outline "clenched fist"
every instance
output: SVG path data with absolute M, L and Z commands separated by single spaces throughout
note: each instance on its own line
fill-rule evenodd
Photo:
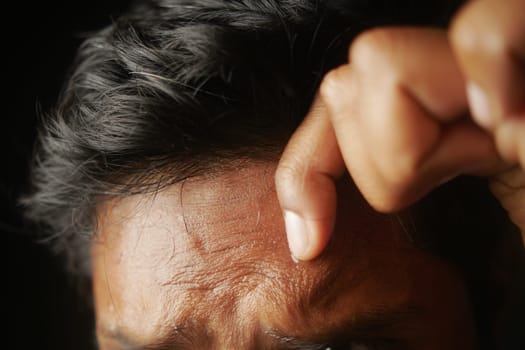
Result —
M 467 3 L 457 14 L 448 30 L 421 28 L 379 28 L 368 31 L 356 38 L 349 49 L 348 63 L 328 73 L 321 85 L 319 93 L 308 115 L 287 145 L 276 174 L 277 191 L 284 214 L 290 248 L 296 259 L 309 260 L 320 254 L 329 240 L 335 220 L 337 195 L 334 182 L 347 170 L 366 200 L 380 212 L 392 212 L 402 209 L 417 201 L 434 188 L 456 176 L 464 174 L 490 177 L 493 191 L 523 234 L 525 227 L 525 43 L 525 0 L 480 0 Z

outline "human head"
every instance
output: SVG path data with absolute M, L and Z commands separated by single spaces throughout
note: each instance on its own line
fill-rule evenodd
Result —
M 340 5 L 314 1 L 232 1 L 152 1 L 140 3 L 111 26 L 84 42 L 57 108 L 41 137 L 39 162 L 35 172 L 36 191 L 28 201 L 31 205 L 29 215 L 50 225 L 76 271 L 90 276 L 89 247 L 93 233 L 103 226 L 103 220 L 95 220 L 108 203 L 120 198 L 124 203 L 132 194 L 168 191 L 192 179 L 213 174 L 219 178 L 237 169 L 252 168 L 254 163 L 271 163 L 276 161 L 288 138 L 305 114 L 325 72 L 344 61 L 348 44 L 357 33 L 373 25 L 400 23 L 440 24 L 447 14 L 410 17 L 402 6 L 396 13 L 374 11 L 358 1 L 341 11 Z M 421 14 L 429 14 L 421 7 Z

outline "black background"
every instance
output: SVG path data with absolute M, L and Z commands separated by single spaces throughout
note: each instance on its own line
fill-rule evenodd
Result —
M 2 348 L 15 349 L 72 349 L 76 350 L 94 349 L 94 337 L 91 330 L 92 320 L 88 309 L 78 297 L 72 283 L 66 278 L 60 262 L 41 243 L 37 243 L 34 233 L 24 227 L 15 201 L 24 186 L 35 133 L 35 122 L 38 109 L 46 110 L 54 104 L 65 73 L 84 34 L 104 26 L 125 9 L 130 1 L 78 0 L 46 1 L 19 1 L 17 5 L 1 5 L 2 29 L 2 97 L 1 134 L 2 170 L 0 174 L 0 192 L 1 196 L 0 229 L 3 239 L 3 269 L 2 280 L 3 300 L 7 305 L 7 312 L 3 313 L 4 319 L 7 323 Z

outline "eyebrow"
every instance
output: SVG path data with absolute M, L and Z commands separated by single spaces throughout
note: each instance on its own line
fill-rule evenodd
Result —
M 104 337 L 118 343 L 119 349 L 124 350 L 178 350 L 187 349 L 189 345 L 192 345 L 196 335 L 193 328 L 175 327 L 166 338 L 164 338 L 151 344 L 140 344 L 124 333 L 118 330 L 101 330 Z
M 393 329 L 398 324 L 411 319 L 415 315 L 421 312 L 420 308 L 412 305 L 408 305 L 393 309 L 379 306 L 356 315 L 352 315 L 327 331 L 323 334 L 312 336 L 293 336 L 284 334 L 274 328 L 263 333 L 277 344 L 281 348 L 288 350 L 323 350 L 330 346 L 355 341 L 362 341 L 367 339 L 374 340 L 378 335 L 386 330 Z M 104 335 L 110 339 L 117 342 L 122 350 L 183 350 L 195 345 L 194 340 L 199 339 L 194 328 L 176 327 L 167 338 L 153 344 L 145 345 L 140 345 L 124 334 L 118 331 L 103 331 Z M 378 340 L 392 341 L 396 339 L 383 339 Z
M 389 342 L 394 341 L 400 342 L 402 340 L 390 338 L 386 339 L 382 333 L 391 329 L 403 322 L 411 319 L 417 314 L 421 312 L 420 308 L 413 305 L 408 305 L 393 309 L 389 309 L 380 306 L 344 320 L 324 334 L 318 335 L 312 337 L 306 336 L 292 336 L 283 334 L 277 330 L 270 330 L 265 333 L 276 342 L 278 346 L 288 350 L 323 350 L 331 346 L 349 342 L 384 337 L 379 341 L 385 341 Z

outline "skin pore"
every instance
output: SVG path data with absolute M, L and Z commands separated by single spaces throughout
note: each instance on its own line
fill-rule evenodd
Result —
M 291 258 L 286 240 L 284 223 L 274 188 L 275 163 L 253 162 L 235 170 L 193 178 L 170 186 L 155 194 L 141 194 L 108 201 L 98 207 L 97 235 L 92 246 L 93 276 L 98 339 L 101 350 L 146 349 L 342 349 L 366 350 L 375 349 L 472 349 L 476 347 L 470 306 L 462 280 L 452 266 L 415 246 L 394 216 L 379 214 L 369 207 L 348 178 L 338 184 L 339 201 L 335 232 L 327 248 L 320 257 L 312 261 L 295 263 Z

